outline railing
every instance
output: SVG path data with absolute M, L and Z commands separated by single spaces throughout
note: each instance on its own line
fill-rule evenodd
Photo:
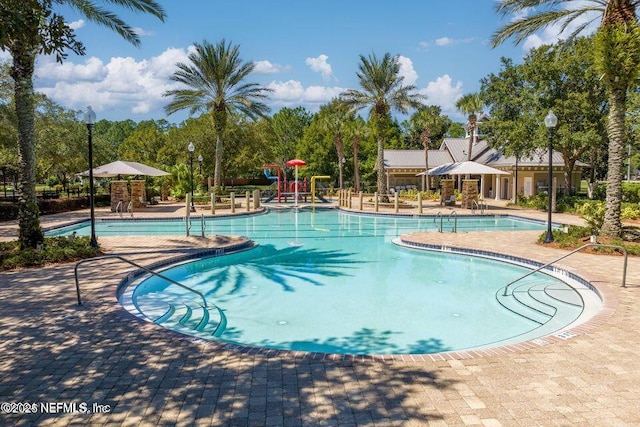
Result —
M 434 217 L 434 224 L 436 224 L 439 217 L 440 221 L 440 225 L 438 229 L 439 232 L 443 232 L 443 220 L 444 218 L 442 212 L 438 211 Z M 454 221 L 454 225 L 452 231 L 452 232 L 456 233 L 457 231 L 457 215 L 456 211 L 452 211 L 448 216 L 448 222 L 452 222 L 451 221 L 452 216 Z
M 124 212 L 124 206 L 123 201 L 119 201 L 117 205 L 116 204 L 115 212 L 120 214 L 120 218 L 123 218 Z M 128 212 L 133 219 L 133 205 L 131 201 L 130 201 L 127 206 L 127 214 Z
M 186 235 L 187 237 L 191 235 L 190 231 L 193 225 L 193 223 L 191 220 L 192 217 L 189 215 L 184 218 L 185 222 L 186 230 Z M 204 213 L 201 213 L 200 219 L 201 225 L 201 237 L 205 237 L 206 235 L 206 223 L 204 215 Z
M 609 245 L 593 243 L 589 243 L 582 246 L 544 265 L 539 267 L 516 279 L 507 284 L 504 291 L 503 296 L 507 296 L 509 286 L 541 270 L 546 268 L 555 263 L 563 259 L 588 247 L 607 247 L 621 250 L 624 255 L 623 274 L 622 283 L 622 287 L 626 287 L 627 260 L 628 256 L 627 251 L 624 247 L 620 246 L 613 245 Z
M 439 232 L 443 232 L 443 217 L 442 212 L 438 211 L 435 216 L 434 219 L 434 224 L 436 224 L 437 217 L 438 218 L 440 218 L 440 226 L 438 230 Z
M 74 270 L 75 280 L 77 294 L 78 306 L 82 305 L 78 274 L 78 267 L 82 264 L 89 262 L 105 259 L 118 259 L 140 269 L 152 275 L 156 276 L 173 284 L 189 291 L 197 295 L 202 299 L 204 307 L 208 308 L 206 299 L 202 293 L 165 276 L 118 255 L 107 255 L 105 256 L 90 258 L 82 260 L 76 263 Z
M 457 233 L 457 215 L 456 211 L 451 211 L 451 212 L 448 217 L 448 222 L 450 222 L 452 217 L 454 218 L 454 226 L 452 232 Z
M 477 210 L 479 210 L 481 215 L 484 215 L 484 212 L 486 208 L 487 210 L 486 203 L 483 201 L 478 202 L 475 198 L 472 202 L 472 213 L 475 214 Z

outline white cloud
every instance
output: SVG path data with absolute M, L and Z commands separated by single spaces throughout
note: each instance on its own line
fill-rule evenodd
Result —
M 419 77 L 413 66 L 412 60 L 399 54 L 398 61 L 400 65 L 400 69 L 399 74 L 404 77 L 403 83 L 407 85 L 414 85 Z
M 254 62 L 255 65 L 254 72 L 260 74 L 273 74 L 290 71 L 291 67 L 289 66 L 283 66 L 278 64 L 274 64 L 267 60 L 259 61 Z
M 72 30 L 76 30 L 81 28 L 84 27 L 86 22 L 84 20 L 80 19 L 81 20 L 70 22 L 72 23 L 68 23 L 68 25 Z
M 323 80 L 328 81 L 333 75 L 332 66 L 327 62 L 328 56 L 326 55 L 322 54 L 315 58 L 310 57 L 305 59 L 305 63 L 310 66 L 311 70 L 315 72 L 320 72 L 323 78 Z
M 168 100 L 162 96 L 165 91 L 175 88 L 177 84 L 168 80 L 175 70 L 176 62 L 187 62 L 187 53 L 182 49 L 169 48 L 158 56 L 139 61 L 129 57 L 114 57 L 106 64 L 97 58 L 88 58 L 83 64 L 75 64 L 69 61 L 59 64 L 49 57 L 43 57 L 39 59 L 36 71 L 37 77 L 35 81 L 36 90 L 45 94 L 67 108 L 82 109 L 91 104 L 97 112 L 109 112 L 121 117 L 123 111 L 134 116 L 147 114 L 153 111 L 156 116 L 160 115 L 162 108 Z
M 443 37 L 435 40 L 435 45 L 438 46 L 446 46 L 450 45 L 454 43 L 454 40 L 447 37 Z
M 151 36 L 155 35 L 155 32 L 151 31 L 143 30 L 145 29 L 138 27 L 136 27 L 132 30 L 139 36 Z
M 345 88 L 337 87 L 317 86 L 313 85 L 307 87 L 303 86 L 301 82 L 296 80 L 289 80 L 287 81 L 273 81 L 266 86 L 273 91 L 270 98 L 275 105 L 283 106 L 302 105 L 306 106 L 311 110 L 320 105 L 329 102 L 345 90 Z
M 427 86 L 418 92 L 427 97 L 426 103 L 430 105 L 436 105 L 440 106 L 444 114 L 450 115 L 450 117 L 459 115 L 455 106 L 456 101 L 462 96 L 462 83 L 458 82 L 454 85 L 451 77 L 447 74 L 439 77 L 434 81 L 428 83 Z
M 443 37 L 436 39 L 432 42 L 427 41 L 423 41 L 419 42 L 418 47 L 419 50 L 426 50 L 432 46 L 442 47 L 446 47 L 463 44 L 471 43 L 475 41 L 475 38 L 456 39 L 448 37 Z

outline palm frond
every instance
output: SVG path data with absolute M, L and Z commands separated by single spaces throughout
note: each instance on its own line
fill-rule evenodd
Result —
M 96 5 L 94 1 L 88 0 L 61 0 L 61 3 L 65 3 L 83 15 L 89 20 L 116 32 L 126 40 L 136 46 L 140 46 L 140 38 L 136 31 L 114 13 Z M 166 16 L 164 11 L 161 6 L 152 0 L 111 0 L 111 3 L 130 9 L 152 14 L 162 21 Z

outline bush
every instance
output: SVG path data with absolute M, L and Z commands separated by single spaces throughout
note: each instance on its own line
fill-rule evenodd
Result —
M 75 261 L 100 255 L 100 250 L 90 246 L 90 237 L 78 237 L 71 239 L 64 237 L 46 237 L 45 242 L 44 249 L 40 250 L 28 249 L 20 251 L 18 241 L 6 242 L 0 242 L 0 270 L 9 270 L 19 268 L 42 266 L 49 263 L 63 263 Z
M 588 227 L 593 231 L 599 230 L 602 226 L 604 222 L 605 211 L 606 211 L 605 203 L 601 201 L 592 200 L 590 201 L 586 201 L 580 205 L 576 205 L 576 213 L 580 214 L 587 223 Z

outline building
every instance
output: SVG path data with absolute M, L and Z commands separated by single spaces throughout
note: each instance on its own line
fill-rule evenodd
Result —
M 515 200 L 515 195 L 532 196 L 541 192 L 546 192 L 548 187 L 548 150 L 539 150 L 517 159 L 513 156 L 505 157 L 498 150 L 489 147 L 485 140 L 480 140 L 474 144 L 472 152 L 472 161 L 510 173 L 506 175 L 471 176 L 480 182 L 479 191 L 484 198 L 494 198 L 498 200 Z M 424 150 L 385 150 L 384 154 L 387 186 L 398 190 L 415 188 L 422 190 L 427 190 L 426 176 L 420 174 L 426 170 Z M 468 138 L 445 138 L 438 150 L 428 150 L 428 168 L 430 169 L 449 163 L 467 160 Z M 564 160 L 561 153 L 553 151 L 553 176 L 560 191 L 564 187 Z M 582 170 L 589 166 L 577 161 L 571 177 L 571 187 L 579 188 Z M 429 176 L 429 189 L 438 189 L 440 177 Z M 462 177 L 458 175 L 456 187 L 460 190 Z

